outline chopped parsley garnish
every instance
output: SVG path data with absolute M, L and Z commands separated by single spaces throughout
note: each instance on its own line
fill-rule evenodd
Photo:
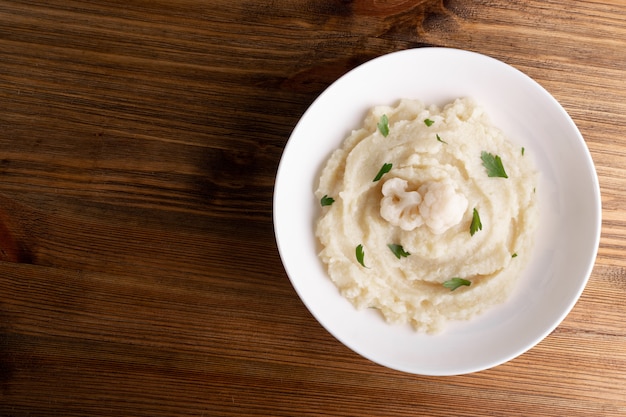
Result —
M 384 113 L 381 117 L 379 122 L 377 126 L 379 130 L 384 137 L 387 137 L 389 133 L 389 126 L 388 121 L 389 123 L 388 116 Z
M 508 178 L 502 163 L 501 159 L 498 155 L 494 155 L 486 151 L 482 151 L 481 157 L 483 164 L 487 171 L 488 177 L 497 177 Z
M 391 169 L 392 168 L 392 164 L 390 163 L 385 163 L 381 168 L 373 180 L 373 182 L 376 182 L 380 180 L 384 174 L 388 173 Z
M 453 291 L 462 286 L 469 286 L 471 285 L 471 281 L 464 279 L 456 277 L 455 278 L 451 278 L 450 280 L 444 282 L 443 285 L 444 287 L 448 288 L 452 291 Z
M 521 155 L 524 156 L 525 152 L 525 147 L 522 147 L 521 150 Z
M 321 198 L 320 202 L 322 207 L 325 206 L 329 206 L 333 204 L 335 200 L 334 199 L 334 198 L 327 196 L 329 195 L 325 195 Z
M 479 214 L 476 208 L 474 208 L 473 211 L 472 221 L 470 227 L 470 233 L 472 237 L 478 230 L 482 230 L 482 224 L 480 219 Z
M 515 258 L 519 255 L 517 253 L 513 253 L 511 257 L 514 258 Z
M 357 260 L 363 267 L 367 267 L 366 266 L 364 263 L 364 252 L 362 244 L 359 244 L 356 248 L 356 252 L 355 250 Z
M 437 133 L 436 135 L 436 139 L 440 142 L 446 144 L 448 143 L 444 141 L 444 139 L 443 141 Z
M 387 245 L 389 248 L 398 259 L 401 259 L 402 257 L 406 257 L 410 255 L 410 253 L 405 251 L 401 245 L 395 244 L 389 244 Z
M 433 125 L 434 123 L 434 121 L 430 119 L 428 119 L 428 118 L 424 120 L 425 125 L 429 127 Z

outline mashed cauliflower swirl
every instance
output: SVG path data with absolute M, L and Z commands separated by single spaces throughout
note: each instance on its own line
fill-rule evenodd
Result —
M 322 248 L 319 256 L 327 266 L 329 275 L 342 294 L 358 308 L 377 308 L 389 323 L 410 323 L 417 330 L 435 334 L 443 329 L 447 321 L 468 319 L 505 300 L 530 257 L 538 213 L 536 202 L 537 173 L 524 149 L 511 143 L 489 120 L 483 109 L 468 99 L 461 98 L 443 107 L 427 106 L 416 100 L 402 100 L 395 107 L 379 106 L 369 112 L 361 129 L 354 131 L 330 157 L 321 174 L 316 195 L 317 199 L 332 198 L 335 202 L 324 204 L 315 231 Z M 506 176 L 494 176 L 485 155 L 500 160 Z M 448 285 L 453 278 L 464 283 L 454 290 Z M 384 117 L 388 119 L 386 126 L 378 127 Z

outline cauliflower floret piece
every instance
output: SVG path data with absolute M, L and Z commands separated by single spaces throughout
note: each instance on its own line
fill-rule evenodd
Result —
M 380 215 L 393 226 L 397 226 L 406 231 L 411 231 L 424 224 L 429 227 L 434 234 L 441 234 L 461 221 L 468 205 L 468 201 L 464 195 L 456 192 L 454 185 L 447 181 L 442 182 L 436 181 L 428 182 L 419 187 L 418 191 L 407 191 L 408 182 L 400 178 L 390 178 L 383 184 L 382 191 L 383 197 L 380 208 Z
M 391 178 L 385 182 L 382 188 L 383 199 L 381 201 L 380 212 L 381 216 L 391 224 L 407 231 L 411 231 L 420 226 L 424 223 L 419 210 L 419 205 L 422 201 L 421 195 L 416 191 L 405 191 L 408 186 L 407 181 L 400 178 Z
M 468 206 L 468 200 L 464 195 L 456 192 L 454 185 L 449 182 L 428 182 L 419 187 L 418 191 L 422 196 L 423 200 L 419 207 L 420 213 L 425 223 L 431 230 L 435 234 L 441 234 L 461 221 Z

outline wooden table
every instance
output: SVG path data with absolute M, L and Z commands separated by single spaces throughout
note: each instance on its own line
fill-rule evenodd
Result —
M 558 1 L 554 0 L 296 1 L 167 0 L 5 1 L 0 1 L 0 394 L 0 416 L 626 416 L 626 208 L 623 203 L 626 180 L 626 4 L 623 0 Z M 272 225 L 272 195 L 276 171 L 285 143 L 302 113 L 327 86 L 353 67 L 384 53 L 427 45 L 466 49 L 495 57 L 527 73 L 555 96 L 579 126 L 596 164 L 602 190 L 603 230 L 597 262 L 581 299 L 561 325 L 535 348 L 506 364 L 474 374 L 450 377 L 423 377 L 390 370 L 360 357 L 329 335 L 300 302 L 280 262 Z

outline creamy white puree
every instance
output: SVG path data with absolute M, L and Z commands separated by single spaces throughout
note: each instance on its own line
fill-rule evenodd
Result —
M 530 257 L 538 213 L 536 201 L 537 174 L 530 155 L 505 137 L 489 120 L 483 109 L 468 99 L 461 98 L 443 107 L 427 106 L 416 100 L 401 100 L 397 106 L 378 106 L 369 111 L 362 128 L 354 131 L 330 157 L 321 174 L 316 194 L 318 200 L 327 195 L 335 200 L 332 205 L 323 207 L 315 231 L 321 245 L 320 259 L 327 265 L 329 275 L 342 294 L 358 308 L 376 308 L 391 323 L 410 323 L 417 331 L 440 332 L 448 321 L 470 318 L 507 298 Z M 482 151 L 500 157 L 508 178 L 490 177 L 481 157 Z M 452 278 L 460 278 L 470 281 L 470 285 L 451 290 L 442 284 Z M 389 134 L 385 138 L 377 126 L 383 114 L 388 117 Z M 474 208 L 479 213 L 482 229 L 470 233 Z M 400 245 L 409 255 L 398 259 L 387 245 Z M 378 181 L 373 180 L 384 164 L 392 164 L 392 168 Z M 362 244 L 364 266 L 356 259 L 355 248 Z M 426 118 L 434 123 L 427 127 Z

